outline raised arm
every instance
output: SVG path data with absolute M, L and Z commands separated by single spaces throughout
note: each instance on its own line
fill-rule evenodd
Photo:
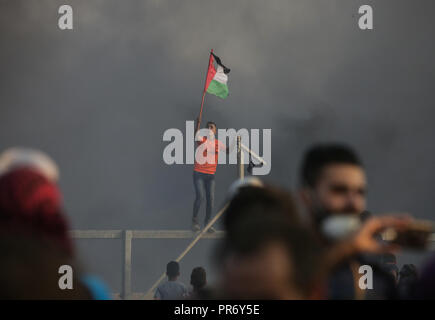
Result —
M 205 138 L 205 137 L 199 135 L 200 133 L 200 122 L 198 118 L 196 120 L 196 128 L 194 138 L 197 144 L 199 145 L 204 142 Z

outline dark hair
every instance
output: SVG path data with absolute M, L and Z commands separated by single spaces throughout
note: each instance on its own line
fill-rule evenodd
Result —
M 294 267 L 292 271 L 292 277 L 294 284 L 302 293 L 307 294 L 311 291 L 319 274 L 318 268 L 322 254 L 322 249 L 310 230 L 303 227 L 300 221 L 296 206 L 291 194 L 283 189 L 269 186 L 261 187 L 246 186 L 240 188 L 230 202 L 225 212 L 224 223 L 226 234 L 225 240 L 215 257 L 215 261 L 218 265 L 231 253 L 240 256 L 249 256 L 263 249 L 266 244 L 277 243 L 283 244 L 288 253 L 288 257 Z
M 190 282 L 194 289 L 194 290 L 198 290 L 203 288 L 206 284 L 206 272 L 204 268 L 200 267 L 197 267 L 193 269 L 191 275 L 191 280 Z
M 231 200 L 227 208 L 223 219 L 224 227 L 228 233 L 232 233 L 232 229 L 237 229 L 239 224 L 243 224 L 246 220 L 257 219 L 274 219 L 274 217 L 287 220 L 291 224 L 295 224 L 299 223 L 300 218 L 298 214 L 297 207 L 291 194 L 285 190 L 270 186 L 259 187 L 247 186 L 239 189 L 236 194 Z
M 179 275 L 180 267 L 179 268 L 179 263 L 175 261 L 172 261 L 168 263 L 166 269 L 166 273 L 169 278 L 173 278 Z
M 235 254 L 242 257 L 248 257 L 260 251 L 270 244 L 278 243 L 283 245 L 287 253 L 291 266 L 291 279 L 292 283 L 299 292 L 306 296 L 310 295 L 318 284 L 322 279 L 322 270 L 318 270 L 322 260 L 323 252 L 321 245 L 314 237 L 311 230 L 298 225 L 291 225 L 283 221 L 266 219 L 266 221 L 254 220 L 247 221 L 242 228 L 238 229 L 238 233 L 226 238 L 226 252 Z
M 302 162 L 301 171 L 301 185 L 314 188 L 323 170 L 327 165 L 336 164 L 349 164 L 362 167 L 362 163 L 356 153 L 348 146 L 339 144 L 321 144 L 312 146 L 305 154 Z
M 217 127 L 215 122 L 211 121 L 209 121 L 206 123 L 206 127 L 207 126 L 210 124 L 215 125 L 213 126 Z

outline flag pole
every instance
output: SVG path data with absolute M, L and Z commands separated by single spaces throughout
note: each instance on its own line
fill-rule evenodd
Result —
M 199 115 L 197 123 L 197 125 L 195 133 L 200 129 L 200 125 L 202 118 L 203 107 L 205 98 L 206 88 L 208 72 L 208 70 L 210 63 L 211 56 L 213 52 L 213 49 L 211 49 L 209 60 L 207 67 L 207 71 L 205 80 L 203 93 L 202 98 L 201 106 Z

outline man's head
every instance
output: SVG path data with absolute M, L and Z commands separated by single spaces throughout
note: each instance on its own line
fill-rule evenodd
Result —
M 222 288 L 225 298 L 246 299 L 287 299 L 309 297 L 313 291 L 313 285 L 317 279 L 317 269 L 321 255 L 321 250 L 310 231 L 302 227 L 291 194 L 281 189 L 268 186 L 246 186 L 238 189 L 233 196 L 225 212 L 224 221 L 226 236 L 221 248 L 216 257 L 216 261 L 221 269 L 222 273 Z
M 168 263 L 166 269 L 166 273 L 170 281 L 171 280 L 175 280 L 180 274 L 180 270 L 179 263 L 175 261 L 172 261 Z
M 206 278 L 206 272 L 204 268 L 200 267 L 197 267 L 193 269 L 191 275 L 191 280 L 190 282 L 194 289 L 195 290 L 199 290 L 205 287 L 206 283 L 207 283 Z
M 365 210 L 366 206 L 366 178 L 363 166 L 360 160 L 353 150 L 346 146 L 338 144 L 322 144 L 313 147 L 307 151 L 304 157 L 301 168 L 301 198 L 310 213 L 317 222 L 322 218 L 331 214 L 337 213 L 346 214 L 359 214 Z
M 241 186 L 238 190 L 233 191 L 233 195 L 225 212 L 223 219 L 223 224 L 228 235 L 237 234 L 239 228 L 243 228 L 246 221 L 272 219 L 285 219 L 288 224 L 299 224 L 300 218 L 296 204 L 291 193 L 283 189 L 267 185 L 260 186 L 256 185 L 248 186 Z
M 206 127 L 210 130 L 213 135 L 211 136 L 215 137 L 217 132 L 217 128 L 215 123 L 211 121 L 208 121 L 206 125 Z
M 284 221 L 248 221 L 243 229 L 239 229 L 239 234 L 227 239 L 227 252 L 222 263 L 222 289 L 225 298 L 236 299 L 304 299 L 312 297 L 317 294 L 316 290 L 322 283 L 318 267 L 321 262 L 321 248 L 310 234 L 310 231 L 298 226 L 291 226 Z

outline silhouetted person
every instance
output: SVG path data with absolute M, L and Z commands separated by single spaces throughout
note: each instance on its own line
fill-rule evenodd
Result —
M 322 270 L 320 268 L 322 256 L 321 248 L 309 231 L 301 226 L 298 220 L 298 214 L 291 195 L 283 190 L 267 186 L 259 187 L 243 186 L 234 195 L 225 213 L 224 220 L 226 235 L 223 246 L 216 257 L 220 271 L 221 280 L 215 292 L 217 298 L 230 299 L 294 299 L 323 298 Z
M 413 264 L 406 264 L 402 266 L 402 267 L 399 273 L 399 280 L 397 286 L 399 297 L 402 299 L 411 299 L 415 295 L 415 291 L 418 280 L 418 274 L 416 266 Z
M 399 270 L 397 266 L 397 260 L 395 255 L 393 254 L 387 253 L 383 255 L 382 256 L 382 266 L 393 278 L 395 283 L 397 284 L 399 280 Z
M 154 299 L 159 300 L 178 300 L 186 298 L 188 292 L 186 286 L 182 283 L 178 281 L 180 273 L 180 268 L 178 262 L 172 261 L 167 264 L 166 273 L 169 281 L 163 283 L 159 285 L 155 292 Z
M 62 195 L 57 185 L 59 174 L 58 167 L 50 157 L 39 151 L 31 149 L 13 148 L 7 150 L 0 155 L 0 235 L 2 239 L 2 254 L 11 253 L 1 259 L 3 269 L 6 273 L 3 281 L 4 285 L 0 285 L 3 289 L 10 287 L 10 292 L 2 292 L 5 297 L 21 299 L 32 298 L 32 299 L 85 298 L 82 294 L 72 290 L 69 294 L 57 291 L 61 290 L 54 279 L 61 277 L 57 271 L 62 264 L 56 263 L 61 260 L 74 262 L 74 247 L 69 231 L 68 219 L 63 210 L 62 201 Z M 85 287 L 88 291 L 89 298 L 96 299 L 110 299 L 111 295 L 107 287 L 99 278 L 74 269 L 74 279 L 79 281 L 76 288 Z M 36 279 L 29 285 L 29 292 L 24 292 L 25 282 L 32 277 Z M 25 266 L 29 270 L 20 270 L 20 265 Z M 43 280 L 47 282 L 46 286 L 42 285 Z M 21 247 L 22 253 L 18 252 Z
M 205 269 L 202 267 L 197 267 L 192 270 L 190 283 L 192 286 L 192 291 L 189 296 L 192 299 L 206 299 L 207 294 L 208 294 L 207 290 L 205 290 L 207 283 L 207 278 Z

